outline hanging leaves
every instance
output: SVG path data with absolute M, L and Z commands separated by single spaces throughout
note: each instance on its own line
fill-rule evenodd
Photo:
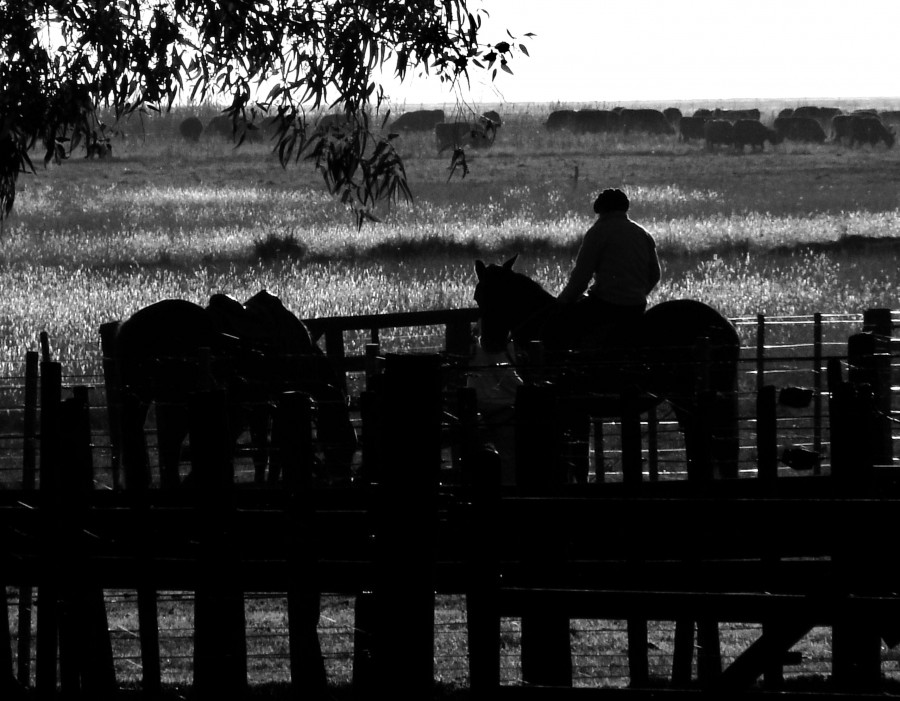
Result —
M 180 96 L 195 101 L 226 99 L 238 143 L 253 137 L 259 121 L 275 119 L 274 151 L 282 163 L 307 158 L 321 174 L 327 188 L 357 210 L 357 223 L 377 220 L 369 211 L 377 202 L 411 198 L 402 163 L 389 138 L 377 139 L 369 130 L 369 115 L 379 113 L 386 95 L 376 76 L 387 63 L 402 80 L 415 67 L 453 85 L 469 80 L 469 68 L 510 71 L 507 63 L 517 51 L 528 55 L 522 44 L 482 41 L 482 10 L 470 12 L 468 0 L 370 0 L 364 3 L 341 0 L 281 0 L 263 3 L 252 0 L 177 0 L 168 4 L 152 0 L 123 0 L 99 4 L 91 0 L 32 0 L 20 3 L 0 3 L 0 144 L 0 221 L 12 211 L 18 174 L 29 169 L 27 150 L 39 140 L 45 146 L 45 162 L 63 162 L 75 148 L 96 149 L 117 127 L 100 123 L 99 110 L 107 107 L 118 121 L 137 111 L 167 111 Z M 327 107 L 346 116 L 346 127 L 331 133 L 309 127 L 305 115 Z

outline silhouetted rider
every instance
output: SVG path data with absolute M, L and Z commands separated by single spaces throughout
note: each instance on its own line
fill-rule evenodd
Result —
M 567 284 L 557 298 L 561 312 L 559 322 L 582 330 L 582 336 L 611 325 L 622 326 L 638 320 L 646 309 L 647 297 L 660 280 L 661 272 L 655 241 L 649 232 L 628 217 L 629 199 L 621 189 L 604 189 L 596 199 L 593 207 L 599 218 L 585 233 Z

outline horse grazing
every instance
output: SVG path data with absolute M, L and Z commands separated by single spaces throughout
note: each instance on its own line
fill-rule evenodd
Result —
M 633 326 L 601 326 L 592 330 L 565 328 L 563 310 L 552 294 L 526 275 L 513 270 L 517 255 L 500 265 L 475 262 L 477 281 L 473 298 L 480 309 L 481 344 L 488 352 L 497 352 L 513 342 L 518 365 L 524 376 L 536 361 L 527 354 L 538 340 L 545 360 L 540 372 L 570 378 L 567 383 L 596 396 L 585 410 L 597 415 L 610 415 L 619 410 L 618 395 L 635 389 L 641 411 L 666 400 L 672 406 L 684 438 L 689 475 L 736 477 L 738 468 L 737 388 L 738 336 L 733 324 L 711 307 L 696 300 L 672 300 L 650 307 Z M 574 475 L 577 481 L 587 480 L 586 456 Z M 575 430 L 585 439 L 588 429 L 587 414 Z M 603 402 L 602 395 L 615 397 L 613 402 Z M 705 445 L 704 434 L 712 439 Z M 569 406 L 582 405 L 574 400 Z
M 225 390 L 230 440 L 235 443 L 242 432 L 248 429 L 255 452 L 256 482 L 264 481 L 267 464 L 270 482 L 278 478 L 278 464 L 268 464 L 268 435 L 274 401 L 285 391 L 308 392 L 316 402 L 316 434 L 322 446 L 328 478 L 347 482 L 357 443 L 342 386 L 328 360 L 312 340 L 306 326 L 273 295 L 263 290 L 243 304 L 224 294 L 213 295 L 206 307 L 178 299 L 166 299 L 139 310 L 115 328 L 114 355 L 121 400 L 122 463 L 126 488 L 147 487 L 151 482 L 144 429 L 151 404 L 155 406 L 161 488 L 171 488 L 181 484 L 179 466 L 182 445 L 189 429 L 188 400 L 191 393 L 211 389 Z

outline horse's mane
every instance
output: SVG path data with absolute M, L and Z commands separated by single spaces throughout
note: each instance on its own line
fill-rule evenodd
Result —
M 519 288 L 517 292 L 521 294 L 527 294 L 529 298 L 541 303 L 547 303 L 555 299 L 555 296 L 545 288 L 542 284 L 525 274 L 514 270 L 511 273 Z

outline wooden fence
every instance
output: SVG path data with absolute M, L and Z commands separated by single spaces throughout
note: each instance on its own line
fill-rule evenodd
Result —
M 898 641 L 899 582 L 877 536 L 891 532 L 900 498 L 893 465 L 890 316 L 867 314 L 867 331 L 850 337 L 844 357 L 821 358 L 827 384 L 829 467 L 826 473 L 778 480 L 777 407 L 813 401 L 818 391 L 762 384 L 756 389 L 756 478 L 718 482 L 654 481 L 648 466 L 653 432 L 620 418 L 622 465 L 630 479 L 570 485 L 561 461 L 558 388 L 524 385 L 515 400 L 515 488 L 501 487 L 499 455 L 483 448 L 471 393 L 459 385 L 455 356 L 464 356 L 471 338 L 472 309 L 417 317 L 415 323 L 448 325 L 446 347 L 459 353 L 373 354 L 378 329 L 410 322 L 406 316 L 313 321 L 313 334 L 325 338 L 328 355 L 347 369 L 368 370 L 370 383 L 360 402 L 365 483 L 347 489 L 317 490 L 310 488 L 314 461 L 313 410 L 306 395 L 290 393 L 279 402 L 276 423 L 302 429 L 276 431 L 285 472 L 282 489 L 240 489 L 233 480 L 233 459 L 224 435 L 223 397 L 199 393 L 192 402 L 191 455 L 197 485 L 179 492 L 94 490 L 88 393 L 77 387 L 64 399 L 59 362 L 29 360 L 30 376 L 40 369 L 40 434 L 34 430 L 35 414 L 27 411 L 23 489 L 0 490 L 0 569 L 4 582 L 39 591 L 35 688 L 39 691 L 109 695 L 115 690 L 102 590 L 127 587 L 138 592 L 144 688 L 152 693 L 160 688 L 156 593 L 161 588 L 195 591 L 194 686 L 199 698 L 232 693 L 246 684 L 243 591 L 288 592 L 292 679 L 298 690 L 320 695 L 326 682 L 316 632 L 320 592 L 345 592 L 357 597 L 354 684 L 367 692 L 415 697 L 430 693 L 434 678 L 434 593 L 466 595 L 471 686 L 477 693 L 514 693 L 499 686 L 500 618 L 521 617 L 523 695 L 572 688 L 568 622 L 575 617 L 627 619 L 630 681 L 634 689 L 658 688 L 647 667 L 647 620 L 676 620 L 676 653 L 667 689 L 745 692 L 760 678 L 777 690 L 785 652 L 814 625 L 834 628 L 834 692 L 875 693 L 880 689 L 880 640 Z M 762 622 L 763 636 L 724 670 L 718 653 L 718 622 Z M 368 329 L 368 352 L 349 360 L 343 332 Z M 452 438 L 457 480 L 447 482 L 441 460 Z M 447 433 L 447 377 L 454 377 L 454 433 Z M 13 684 L 12 656 L 0 641 L 0 675 Z M 816 523 L 816 538 L 785 538 L 799 523 Z M 695 634 L 701 645 L 697 680 L 691 676 Z M 40 453 L 40 488 L 35 490 L 35 451 Z

